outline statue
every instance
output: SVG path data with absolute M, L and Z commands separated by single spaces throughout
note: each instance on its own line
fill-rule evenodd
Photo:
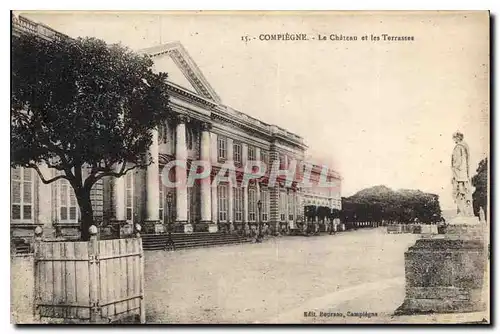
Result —
M 468 145 L 463 141 L 464 135 L 457 131 L 453 136 L 456 145 L 455 146 L 452 155 L 451 165 L 452 171 L 452 176 L 453 196 L 454 200 L 457 205 L 457 214 L 460 216 L 466 216 L 468 217 L 473 216 L 472 197 L 470 174 L 470 157 Z
M 453 197 L 457 206 L 457 216 L 451 218 L 440 232 L 441 236 L 430 235 L 417 239 L 416 243 L 405 252 L 405 298 L 402 305 L 396 310 L 395 314 L 413 315 L 417 314 L 442 313 L 458 313 L 481 312 L 488 310 L 488 300 L 484 298 L 483 290 L 485 274 L 489 269 L 487 262 L 487 231 L 473 214 L 472 205 L 472 192 L 470 178 L 470 163 L 469 146 L 463 141 L 464 135 L 457 132 L 453 136 L 456 145 L 453 150 L 451 165 L 452 173 Z

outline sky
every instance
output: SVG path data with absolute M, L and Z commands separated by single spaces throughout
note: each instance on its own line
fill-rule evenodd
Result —
M 452 135 L 455 131 L 462 131 L 471 151 L 471 170 L 475 171 L 480 160 L 489 154 L 489 20 L 484 12 L 345 13 L 318 12 L 277 14 L 247 13 L 98 12 L 18 12 L 25 16 L 71 36 L 93 36 L 111 43 L 120 43 L 136 50 L 172 41 L 181 42 L 225 104 L 268 123 L 279 125 L 303 137 L 316 162 L 327 164 L 342 175 L 342 196 L 349 196 L 364 188 L 382 184 L 394 189 L 418 189 L 439 195 L 442 209 L 454 208 L 451 193 L 451 153 L 454 146 Z M 259 34 L 307 33 L 308 41 L 259 41 Z M 370 35 L 413 36 L 413 41 L 371 41 Z M 328 41 L 330 34 L 357 36 L 357 41 Z M 242 41 L 242 36 L 257 37 L 249 42 Z M 318 34 L 326 36 L 327 41 L 318 41 Z M 360 40 L 363 35 L 369 36 L 367 41 Z

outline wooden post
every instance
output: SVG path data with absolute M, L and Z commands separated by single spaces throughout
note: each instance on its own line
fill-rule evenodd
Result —
M 42 241 L 43 231 L 42 227 L 36 226 L 34 233 L 34 239 L 32 244 L 33 256 L 33 268 L 34 280 L 33 303 L 33 312 L 34 320 L 41 320 L 40 314 L 38 311 L 38 305 L 41 300 L 40 293 L 40 274 L 39 263 L 37 262 L 37 258 L 40 252 L 40 245 Z
M 97 228 L 94 224 L 89 229 L 90 238 L 88 250 L 89 262 L 89 280 L 90 308 L 90 323 L 97 323 L 100 319 L 100 311 L 98 291 L 99 280 L 98 279 L 99 262 L 98 249 L 98 245 Z

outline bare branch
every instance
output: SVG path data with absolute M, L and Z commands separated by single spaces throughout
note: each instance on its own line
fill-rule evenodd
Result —
M 113 171 L 107 172 L 103 172 L 103 173 L 96 176 L 96 181 L 106 176 L 120 177 L 125 175 L 127 172 L 136 168 L 141 167 L 138 165 L 133 165 L 133 166 L 123 169 L 119 172 L 111 172 Z M 126 164 L 122 165 L 125 166 L 125 165 Z
M 126 167 L 127 163 L 128 162 L 123 162 L 121 167 L 119 171 L 117 172 L 108 169 L 106 170 L 99 170 L 95 173 L 92 174 L 85 180 L 84 185 L 85 188 L 90 189 L 96 182 L 104 177 L 109 176 L 117 177 L 117 178 L 125 175 L 128 171 L 141 167 L 141 165 L 134 164 L 128 168 Z M 99 174 L 97 173 L 102 172 Z
M 44 184 L 49 184 L 54 182 L 60 179 L 64 179 L 69 180 L 67 176 L 65 175 L 59 175 L 51 179 L 47 180 L 44 178 L 43 174 L 39 168 L 36 164 L 28 164 L 24 167 L 36 169 L 35 170 Z

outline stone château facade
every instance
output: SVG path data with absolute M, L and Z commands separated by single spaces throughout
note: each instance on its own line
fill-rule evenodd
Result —
M 178 82 L 170 75 L 168 86 L 172 109 L 175 116 L 158 129 L 153 131 L 153 141 L 149 151 L 154 161 L 145 169 L 137 169 L 129 172 L 122 178 L 105 178 L 94 186 L 92 193 L 95 220 L 101 225 L 139 223 L 152 233 L 164 232 L 170 226 L 177 232 L 236 230 L 247 229 L 261 221 L 268 224 L 271 230 L 279 231 L 287 227 L 294 227 L 297 221 L 303 221 L 304 205 L 319 205 L 340 209 L 340 176 L 332 170 L 327 170 L 326 179 L 339 185 L 333 188 L 301 187 L 300 176 L 312 165 L 312 175 L 320 175 L 319 166 L 303 161 L 306 148 L 303 138 L 276 125 L 270 125 L 225 105 L 180 42 L 172 42 L 140 51 L 152 57 L 156 65 L 167 62 L 183 75 Z M 22 236 L 31 234 L 35 226 L 43 226 L 46 234 L 58 236 L 78 235 L 78 223 L 79 211 L 74 194 L 66 180 L 60 180 L 48 185 L 42 183 L 35 172 L 29 169 L 17 168 L 12 170 L 11 183 L 11 230 L 14 236 Z M 210 181 L 231 161 L 237 183 L 222 182 L 214 186 L 212 182 L 195 182 L 193 187 L 166 187 L 165 178 L 185 183 L 188 176 L 185 169 L 174 167 L 164 171 L 164 167 L 174 160 L 185 161 L 188 169 L 193 162 L 199 160 L 207 162 L 211 165 Z M 296 178 L 288 185 L 284 176 L 279 174 L 275 186 L 269 186 L 269 170 L 262 176 L 242 186 L 248 161 L 261 161 L 270 166 L 274 161 L 279 161 L 279 170 L 284 170 L 296 163 Z M 35 33 L 46 38 L 70 38 L 44 25 L 39 24 L 22 17 L 13 18 L 13 33 Z M 52 172 L 42 165 L 46 173 Z M 262 204 L 259 212 L 258 201 Z

